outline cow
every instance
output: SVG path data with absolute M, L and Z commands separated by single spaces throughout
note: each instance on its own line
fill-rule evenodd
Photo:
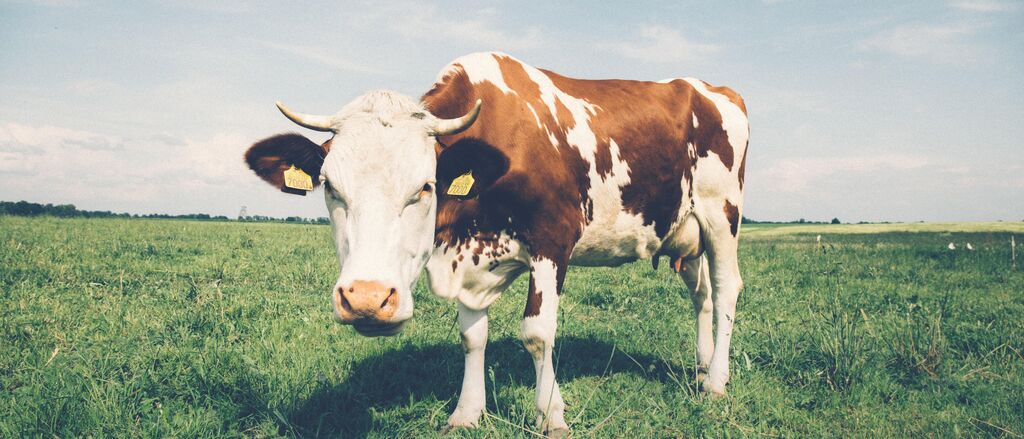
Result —
M 520 337 L 535 364 L 537 427 L 549 436 L 564 436 L 569 430 L 552 363 L 559 303 L 568 266 L 612 266 L 649 258 L 656 270 L 661 256 L 666 256 L 689 289 L 696 317 L 696 374 L 704 393 L 722 396 L 729 378 L 729 349 L 738 296 L 742 286 L 737 254 L 749 129 L 744 101 L 735 91 L 690 78 L 649 81 L 575 79 L 534 67 L 501 52 L 464 55 L 448 64 L 419 102 L 392 92 L 370 92 L 332 116 L 303 115 L 278 105 L 288 118 L 307 128 L 333 132 L 335 137 L 320 146 L 298 135 L 278 136 L 255 144 L 246 155 L 249 165 L 266 180 L 282 188 L 282 172 L 294 165 L 323 182 L 342 273 L 332 293 L 336 318 L 365 335 L 392 335 L 412 314 L 411 285 L 424 266 L 432 293 L 456 301 L 466 363 L 460 397 L 447 427 L 476 427 L 485 407 L 484 353 L 488 329 L 488 308 L 520 274 L 530 273 Z

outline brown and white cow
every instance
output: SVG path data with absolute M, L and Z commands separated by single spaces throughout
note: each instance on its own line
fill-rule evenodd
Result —
M 458 58 L 446 67 L 419 104 L 393 97 L 404 104 L 396 109 L 366 104 L 365 96 L 334 117 L 288 115 L 303 126 L 333 130 L 337 135 L 321 149 L 329 152 L 320 171 L 314 159 L 301 168 L 318 173 L 334 188 L 326 194 L 343 273 L 333 294 L 336 312 L 344 321 L 346 301 L 386 309 L 395 293 L 360 293 L 358 282 L 397 285 L 403 294 L 412 284 L 425 239 L 434 241 L 426 268 L 433 293 L 456 301 L 466 358 L 462 392 L 448 426 L 476 426 L 485 407 L 484 360 L 489 307 L 520 274 L 531 273 L 520 338 L 536 363 L 538 426 L 554 436 L 569 431 L 552 363 L 559 300 L 568 265 L 612 266 L 635 260 L 667 256 L 691 291 L 697 322 L 697 369 L 705 391 L 722 394 L 729 377 L 729 347 L 737 298 L 742 285 L 737 259 L 748 129 L 744 103 L 734 91 L 689 78 L 660 81 L 579 80 L 536 68 L 503 53 L 477 53 Z M 373 335 L 395 333 L 392 315 L 369 310 L 347 321 L 365 325 L 359 331 Z M 249 163 L 261 174 L 259 149 L 319 151 L 311 141 L 297 147 L 270 138 L 249 150 Z M 401 190 L 375 190 L 376 197 L 345 195 L 381 185 L 375 176 L 386 174 L 385 181 L 414 188 L 414 182 L 424 181 L 422 192 L 407 199 Z M 372 236 L 364 226 L 371 223 L 420 222 L 420 226 L 397 225 Z M 378 244 L 391 250 L 355 257 L 349 246 Z M 403 265 L 407 278 L 374 273 L 374 266 Z M 419 204 L 424 198 L 431 201 L 411 218 L 394 206 Z M 397 298 L 401 322 L 411 314 L 411 296 Z M 472 183 L 465 195 L 450 195 L 453 180 L 465 185 L 472 175 Z M 431 234 L 421 226 L 431 220 L 436 199 L 435 233 Z M 360 267 L 359 273 L 360 279 L 344 275 L 350 264 Z M 291 162 L 284 158 L 271 167 L 279 172 Z M 442 121 L 455 129 L 434 129 Z M 383 207 L 386 197 L 392 197 L 390 210 Z M 360 108 L 356 119 L 350 107 Z M 422 169 L 436 166 L 436 174 Z

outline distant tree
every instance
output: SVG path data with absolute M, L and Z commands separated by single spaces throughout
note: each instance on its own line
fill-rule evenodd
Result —
M 68 204 L 53 206 L 52 211 L 52 215 L 60 217 L 71 217 L 76 215 L 77 211 L 74 205 Z
M 838 218 L 834 218 L 831 220 L 831 224 L 841 224 L 840 220 Z

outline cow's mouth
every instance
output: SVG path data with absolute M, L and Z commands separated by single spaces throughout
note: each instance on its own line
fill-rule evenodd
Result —
M 408 320 L 404 320 L 397 323 L 358 322 L 351 324 L 355 330 L 361 335 L 368 337 L 393 336 L 401 332 Z

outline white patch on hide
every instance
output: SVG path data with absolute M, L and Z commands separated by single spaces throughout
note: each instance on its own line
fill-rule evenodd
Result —
M 575 265 L 601 266 L 608 265 L 617 265 L 637 259 L 650 257 L 659 247 L 660 241 L 652 225 L 644 225 L 642 216 L 628 213 L 623 208 L 620 189 L 631 182 L 629 165 L 621 158 L 619 145 L 611 138 L 609 145 L 612 162 L 612 168 L 606 179 L 602 179 L 598 174 L 592 160 L 590 175 L 591 187 L 588 193 L 593 203 L 593 219 L 585 229 L 572 254 L 571 263 Z
M 456 59 L 453 63 L 461 65 L 471 83 L 478 84 L 487 82 L 492 84 L 506 94 L 517 94 L 506 83 L 503 76 L 498 62 L 493 55 L 504 56 L 508 56 L 500 53 L 481 52 L 466 55 Z
M 459 246 L 450 248 L 444 245 L 435 248 L 434 252 L 427 264 L 428 283 L 434 294 L 447 299 L 456 299 L 468 308 L 476 310 L 484 309 L 494 302 L 515 278 L 525 270 L 529 257 L 525 247 L 505 233 L 501 233 L 494 244 L 471 238 Z M 476 254 L 478 248 L 484 249 Z
M 747 142 L 749 134 L 747 117 L 740 108 L 725 96 L 721 94 L 713 92 L 708 89 L 703 81 L 693 78 L 682 78 L 689 83 L 702 95 L 712 101 L 717 108 L 722 118 L 722 127 L 727 134 L 728 139 L 735 152 L 734 157 L 737 159 L 741 158 L 743 148 Z M 738 166 L 739 160 L 734 163 L 734 168 Z

